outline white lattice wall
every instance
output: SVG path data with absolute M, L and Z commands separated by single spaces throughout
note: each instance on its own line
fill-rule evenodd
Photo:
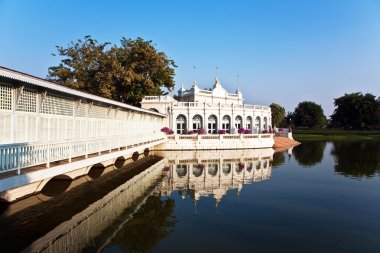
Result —
M 41 112 L 41 113 L 50 114 L 73 116 L 73 111 L 74 101 L 57 97 L 53 96 L 47 95 L 42 105 Z
M 0 110 L 3 110 L 8 111 L 12 110 L 12 89 L 10 86 L 0 83 Z
M 29 90 L 24 90 L 21 94 L 19 100 L 18 99 L 18 104 L 16 110 L 16 111 L 27 112 L 36 112 L 37 100 L 37 92 Z
M 71 140 L 78 140 L 102 138 L 130 135 L 132 139 L 138 135 L 144 136 L 147 133 L 159 132 L 160 128 L 164 125 L 163 119 L 153 116 L 131 110 L 126 110 L 119 108 L 102 106 L 98 104 L 94 104 L 89 101 L 80 101 L 73 99 L 67 99 L 47 93 L 41 93 L 26 87 L 17 89 L 0 82 L 0 144 L 18 142 L 22 143 L 27 142 L 55 142 Z

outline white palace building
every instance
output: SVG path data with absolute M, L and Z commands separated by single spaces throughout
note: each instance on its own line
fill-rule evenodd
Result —
M 192 130 L 204 129 L 210 134 L 216 134 L 222 130 L 229 134 L 233 134 L 238 133 L 238 129 L 242 128 L 250 130 L 254 134 L 270 132 L 272 128 L 271 123 L 271 108 L 267 106 L 244 104 L 243 95 L 238 88 L 236 93 L 230 93 L 225 90 L 217 78 L 212 90 L 206 90 L 200 89 L 195 82 L 190 90 L 186 90 L 183 86 L 178 92 L 178 100 L 168 96 L 148 96 L 143 99 L 141 103 L 142 108 L 168 115 L 167 122 L 167 126 L 173 130 L 175 134 L 185 134 Z

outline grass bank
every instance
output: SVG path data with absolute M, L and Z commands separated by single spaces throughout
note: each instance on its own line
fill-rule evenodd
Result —
M 301 130 L 293 132 L 294 139 L 298 141 L 303 140 L 353 140 L 374 139 L 380 139 L 380 131 L 369 131 L 347 130 L 335 130 L 319 129 L 317 130 Z

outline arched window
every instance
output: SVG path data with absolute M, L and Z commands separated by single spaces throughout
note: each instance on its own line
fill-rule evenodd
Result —
M 257 116 L 255 120 L 255 129 L 257 133 L 260 133 L 261 131 L 261 120 L 259 116 Z
M 246 124 L 245 128 L 251 130 L 252 130 L 252 119 L 249 115 L 246 120 Z
M 226 130 L 226 133 L 230 133 L 231 127 L 231 123 L 230 123 L 231 121 L 229 116 L 227 115 L 225 115 L 222 120 L 222 129 Z
M 217 119 L 215 115 L 211 115 L 208 119 L 208 133 L 215 134 L 217 133 Z
M 230 174 L 232 165 L 230 164 L 223 164 L 223 166 L 222 170 L 225 175 L 226 175 Z
M 177 165 L 176 170 L 176 172 L 178 176 L 179 177 L 181 178 L 186 176 L 187 174 L 187 165 Z
M 202 117 L 199 115 L 195 115 L 193 118 L 193 130 L 201 129 L 202 127 Z
M 186 123 L 186 117 L 183 115 L 179 115 L 176 120 L 177 130 L 177 134 L 182 134 L 186 133 L 186 128 L 187 130 Z
M 235 119 L 235 128 L 238 129 L 242 128 L 242 120 L 241 116 L 237 116 Z
M 268 130 L 268 122 L 267 117 L 264 117 L 264 130 Z
M 218 171 L 218 164 L 209 164 L 208 167 L 208 174 L 212 176 L 216 176 Z

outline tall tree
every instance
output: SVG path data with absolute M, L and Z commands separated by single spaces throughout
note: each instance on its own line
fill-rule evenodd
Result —
M 171 91 L 174 86 L 174 69 L 176 66 L 173 60 L 169 59 L 165 53 L 159 51 L 152 45 L 152 41 L 146 41 L 141 38 L 135 40 L 122 38 L 120 46 L 115 45 L 111 46 L 109 42 L 101 43 L 89 36 L 85 36 L 84 40 L 79 39 L 75 42 L 72 42 L 66 47 L 57 46 L 58 55 L 63 58 L 58 66 L 54 66 L 49 68 L 48 78 L 61 84 L 66 86 L 97 95 L 134 105 L 138 105 L 142 98 L 147 95 L 160 95 L 165 94 L 164 89 Z
M 269 106 L 271 107 L 272 115 L 272 126 L 276 126 L 277 128 L 281 124 L 285 117 L 285 108 L 278 104 L 274 103 L 273 103 Z
M 345 94 L 344 96 L 334 99 L 334 104 L 336 107 L 332 116 L 331 117 L 333 126 L 338 128 L 351 129 L 361 129 L 366 128 L 371 125 L 375 124 L 376 118 L 375 114 L 376 114 L 377 103 L 374 95 L 368 93 L 364 95 L 360 92 L 355 93 Z
M 295 110 L 293 114 L 293 121 L 295 126 L 299 127 L 318 128 L 323 126 L 327 124 L 327 121 L 322 108 L 321 105 L 319 105 L 313 102 L 309 101 L 306 101 L 299 103 Z

